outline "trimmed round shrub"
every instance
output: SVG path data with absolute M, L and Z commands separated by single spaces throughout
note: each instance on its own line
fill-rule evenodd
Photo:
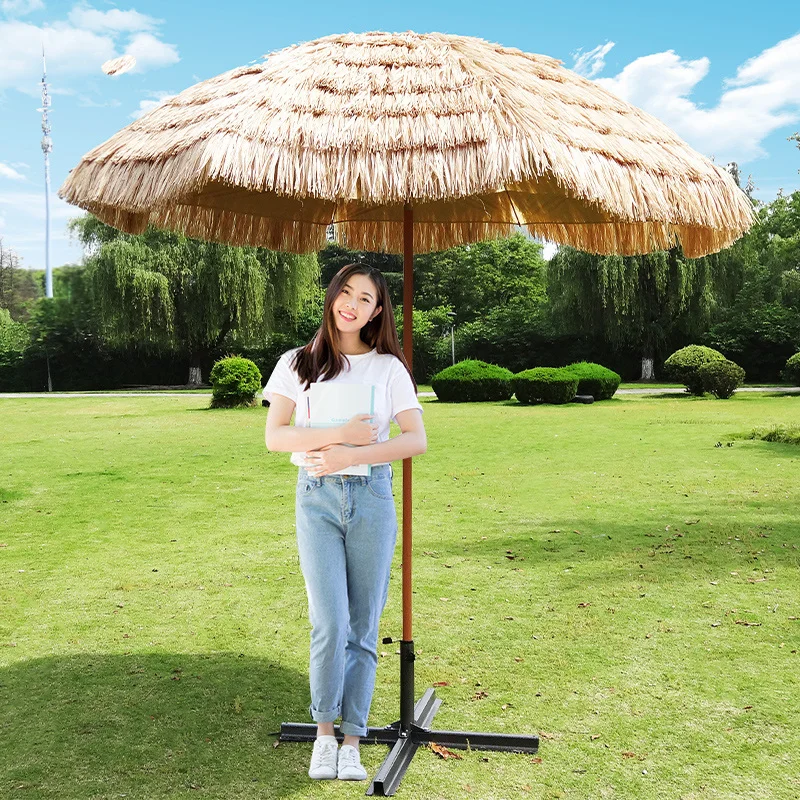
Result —
M 511 381 L 513 374 L 510 370 L 478 360 L 465 360 L 442 370 L 432 377 L 431 383 L 439 401 L 450 402 L 498 401 L 510 399 L 512 394 Z
M 782 376 L 786 380 L 796 385 L 800 385 L 800 351 L 787 360 Z
M 621 375 L 599 364 L 584 361 L 572 364 L 564 368 L 577 376 L 579 380 L 577 391 L 577 395 L 591 395 L 596 400 L 611 399 L 621 384 Z
M 665 361 L 664 365 L 667 376 L 671 379 L 684 384 L 690 393 L 696 395 L 702 395 L 705 390 L 702 383 L 697 376 L 697 371 L 702 365 L 714 361 L 722 361 L 726 360 L 724 355 L 715 349 L 698 345 L 690 345 L 675 352 Z
M 246 358 L 232 356 L 221 359 L 215 363 L 210 373 L 210 381 L 212 385 L 211 408 L 245 406 L 255 405 L 255 394 L 261 390 L 261 373 L 254 362 Z
M 538 367 L 523 371 L 515 375 L 512 380 L 512 386 L 518 401 L 525 404 L 541 403 L 562 404 L 570 402 L 575 396 L 579 381 L 578 375 L 564 368 Z
M 745 379 L 745 370 L 733 361 L 726 359 L 722 361 L 713 360 L 702 365 L 697 369 L 696 377 L 705 392 L 710 392 L 720 399 L 729 399 Z

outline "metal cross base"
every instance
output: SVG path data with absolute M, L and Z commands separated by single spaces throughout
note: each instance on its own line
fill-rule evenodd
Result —
M 414 706 L 414 721 L 407 730 L 403 730 L 399 721 L 382 728 L 369 727 L 362 744 L 382 744 L 390 746 L 391 750 L 379 769 L 366 793 L 367 795 L 388 796 L 394 795 L 419 746 L 424 744 L 435 743 L 449 748 L 526 753 L 536 753 L 540 738 L 536 735 L 525 735 L 431 730 L 429 726 L 443 700 L 436 698 L 434 689 L 428 689 Z M 317 724 L 282 723 L 279 741 L 292 742 L 310 742 L 315 740 L 317 733 Z M 343 736 L 335 725 L 335 735 L 341 740 Z

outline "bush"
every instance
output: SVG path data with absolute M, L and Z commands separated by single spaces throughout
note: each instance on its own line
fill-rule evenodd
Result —
M 596 400 L 611 399 L 621 384 L 621 375 L 599 364 L 584 361 L 572 364 L 564 368 L 577 376 L 579 380 L 576 394 L 582 395 L 591 395 Z
M 782 374 L 783 379 L 796 385 L 800 385 L 800 351 L 787 360 L 785 367 Z
M 510 399 L 512 394 L 511 381 L 513 373 L 505 368 L 477 360 L 466 360 L 446 368 L 434 375 L 431 381 L 433 389 L 440 401 L 451 402 L 499 401 Z
M 563 404 L 571 401 L 575 396 L 579 381 L 578 375 L 564 368 L 539 367 L 521 372 L 514 376 L 512 380 L 512 386 L 518 401 L 525 404 L 538 403 Z
M 683 383 L 691 394 L 702 395 L 705 390 L 702 383 L 697 376 L 697 370 L 704 364 L 714 361 L 726 361 L 725 356 L 718 351 L 711 348 L 699 345 L 690 345 L 675 352 L 665 361 L 664 366 L 667 376 L 671 379 Z
M 769 442 L 800 445 L 800 425 L 790 424 L 789 425 L 780 423 L 767 428 L 755 428 L 744 438 L 751 439 L 757 439 Z
M 261 374 L 254 362 L 245 358 L 232 356 L 221 359 L 214 364 L 210 374 L 210 379 L 212 386 L 212 395 L 211 408 L 254 405 L 256 393 L 261 389 Z
M 745 370 L 732 361 L 726 359 L 722 361 L 713 360 L 702 365 L 696 370 L 696 378 L 703 391 L 710 392 L 719 399 L 729 399 L 745 379 Z

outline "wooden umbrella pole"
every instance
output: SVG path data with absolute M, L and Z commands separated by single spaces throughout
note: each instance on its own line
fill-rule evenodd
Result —
M 402 591 L 403 625 L 401 647 L 401 681 L 400 714 L 401 730 L 408 730 L 414 719 L 414 657 L 412 626 L 412 458 L 405 458 L 403 462 L 402 554 Z M 413 210 L 410 203 L 406 203 L 403 216 L 404 268 L 403 295 L 403 349 L 409 368 L 413 370 Z

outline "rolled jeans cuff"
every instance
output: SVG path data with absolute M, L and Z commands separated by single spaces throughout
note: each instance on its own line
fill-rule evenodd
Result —
M 343 720 L 339 726 L 340 731 L 343 735 L 365 737 L 367 733 L 367 728 L 344 721 Z
M 311 716 L 314 721 L 319 723 L 334 722 L 341 714 L 341 708 L 327 711 L 320 711 L 316 710 L 312 707 L 309 707 L 309 711 Z

